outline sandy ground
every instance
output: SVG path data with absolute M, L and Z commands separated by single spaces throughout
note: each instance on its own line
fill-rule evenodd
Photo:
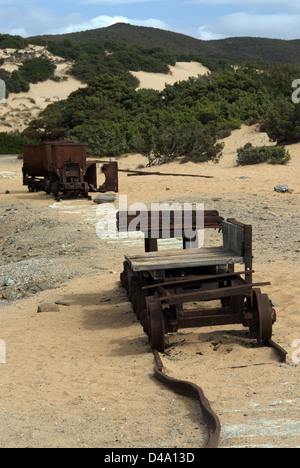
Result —
M 146 88 L 161 91 L 165 88 L 166 84 L 172 85 L 176 82 L 186 80 L 190 77 L 195 77 L 209 73 L 209 69 L 197 62 L 179 62 L 174 66 L 170 66 L 170 72 L 168 75 L 156 73 L 156 74 L 145 72 L 130 72 L 140 80 L 140 85 L 138 89 Z
M 30 121 L 34 118 L 51 103 L 67 98 L 70 94 L 78 89 L 87 86 L 67 73 L 73 63 L 65 60 L 50 53 L 45 47 L 31 45 L 25 49 L 18 51 L 11 49 L 0 50 L 0 60 L 2 57 L 5 61 L 1 67 L 10 72 L 17 70 L 22 63 L 26 58 L 37 57 L 46 57 L 52 60 L 57 67 L 54 74 L 63 80 L 58 82 L 50 80 L 30 85 L 30 90 L 25 93 L 11 93 L 7 99 L 5 104 L 0 104 L 0 132 L 13 132 L 17 131 L 22 132 L 28 125 Z
M 172 393 L 153 378 L 154 361 L 148 341 L 128 302 L 119 280 L 125 252 L 143 251 L 143 241 L 101 240 L 96 236 L 96 226 L 101 217 L 94 202 L 85 200 L 64 200 L 58 203 L 44 193 L 28 193 L 21 180 L 21 162 L 14 157 L 0 157 L 0 184 L 1 250 L 0 281 L 9 278 L 19 286 L 31 283 L 46 283 L 54 288 L 23 297 L 14 302 L 0 300 L 0 338 L 6 344 L 6 363 L 0 365 L 0 447 L 44 447 L 163 448 L 167 447 L 196 448 L 205 446 L 207 434 L 197 403 Z M 274 339 L 289 352 L 286 365 L 279 364 L 273 349 L 259 347 L 247 337 L 247 330 L 239 326 L 183 330 L 167 338 L 169 346 L 162 358 L 169 375 L 200 384 L 222 424 L 220 447 L 286 447 L 300 447 L 300 420 L 299 367 L 300 313 L 299 260 L 300 242 L 299 219 L 300 188 L 299 184 L 300 144 L 289 147 L 293 160 L 285 167 L 264 165 L 244 167 L 235 167 L 236 149 L 249 141 L 256 144 L 268 143 L 266 135 L 256 131 L 255 127 L 242 127 L 225 140 L 224 154 L 219 164 L 173 164 L 161 167 L 160 172 L 212 175 L 213 179 L 162 176 L 127 177 L 126 173 L 120 173 L 120 193 L 115 204 L 117 210 L 120 195 L 128 195 L 128 203 L 142 202 L 149 206 L 151 202 L 204 202 L 206 209 L 218 209 L 224 217 L 233 217 L 253 224 L 255 281 L 271 281 L 272 286 L 262 288 L 276 304 L 278 319 L 274 327 Z M 128 155 L 119 160 L 120 168 L 133 169 L 147 161 L 139 155 Z M 37 313 L 37 306 L 44 301 L 50 302 L 61 301 L 71 305 L 59 306 L 59 312 Z M 287 184 L 295 191 L 291 194 L 280 194 L 273 191 L 276 184 Z M 223 342 L 217 351 L 213 350 L 212 340 Z M 219 236 L 213 231 L 206 236 Z

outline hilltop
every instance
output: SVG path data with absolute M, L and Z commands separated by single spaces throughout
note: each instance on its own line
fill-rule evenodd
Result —
M 70 39 L 77 42 L 98 41 L 114 41 L 131 45 L 138 45 L 144 47 L 158 47 L 175 52 L 176 54 L 200 56 L 214 58 L 225 58 L 229 60 L 233 63 L 239 63 L 251 60 L 257 60 L 296 64 L 300 63 L 300 40 L 283 40 L 262 38 L 244 37 L 229 38 L 218 40 L 203 41 L 186 35 L 150 27 L 134 26 L 127 24 L 119 23 L 108 27 L 60 35 L 46 35 L 33 38 L 28 38 L 28 41 L 37 40 L 57 40 Z

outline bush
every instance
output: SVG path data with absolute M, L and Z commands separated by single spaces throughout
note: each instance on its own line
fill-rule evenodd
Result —
M 30 83 L 37 83 L 41 81 L 44 81 L 52 77 L 57 66 L 50 61 L 52 60 L 41 58 L 35 58 L 24 61 L 22 65 L 19 69 L 19 73 L 21 77 L 26 81 Z
M 13 49 L 24 49 L 28 44 L 27 40 L 22 38 L 21 36 L 12 36 L 8 34 L 0 34 L 0 49 L 12 48 Z
M 247 148 L 239 148 L 237 151 L 238 154 L 237 165 L 252 165 L 261 163 L 278 164 L 285 165 L 290 159 L 290 155 L 285 147 L 279 147 L 269 146 L 271 147 L 261 146 L 263 147 Z
M 88 144 L 88 154 L 95 155 L 100 157 L 109 156 L 117 156 L 129 151 L 130 149 L 125 136 L 120 124 L 106 121 L 91 121 L 93 122 L 88 122 L 76 127 L 70 132 L 68 137 L 75 141 Z
M 216 144 L 216 138 L 208 128 L 200 124 L 195 122 L 188 124 L 182 124 L 176 122 L 166 126 L 162 126 L 151 130 L 151 133 L 146 133 L 146 139 L 134 142 L 133 146 L 144 154 L 148 159 L 148 166 L 159 165 L 171 162 L 183 157 L 182 162 L 191 161 L 197 163 L 210 161 L 219 162 L 219 161 L 224 144 Z
M 279 144 L 295 143 L 300 141 L 300 104 L 294 104 L 290 99 L 278 98 L 270 108 L 267 114 L 265 124 L 267 129 L 267 133 L 271 141 L 275 141 Z
M 21 136 L 17 134 L 10 134 L 3 132 L 4 133 L 0 133 L 0 153 L 3 154 L 16 154 L 23 153 L 23 148 L 25 144 L 32 144 L 36 143 L 36 141 L 30 140 Z

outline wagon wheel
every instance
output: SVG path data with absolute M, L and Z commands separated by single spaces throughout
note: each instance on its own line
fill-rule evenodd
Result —
M 86 199 L 87 198 L 89 193 L 89 186 L 87 182 L 84 183 L 84 187 L 83 194 Z
M 254 316 L 252 325 L 250 329 L 257 340 L 259 345 L 260 344 L 269 340 L 272 338 L 272 326 L 274 322 L 274 311 L 271 305 L 271 303 L 267 294 L 262 294 L 260 289 L 253 289 L 253 307 L 252 311 Z
M 165 348 L 165 341 L 164 337 L 165 333 L 164 318 L 162 306 L 160 301 L 154 301 L 148 303 L 148 308 L 147 308 L 149 324 L 149 328 L 148 332 L 149 338 L 153 349 L 157 349 L 158 351 L 163 352 Z

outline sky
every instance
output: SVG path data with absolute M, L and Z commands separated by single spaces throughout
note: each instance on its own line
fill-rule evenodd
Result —
M 166 0 L 17 0 L 0 0 L 0 33 L 6 33 L 26 37 L 47 34 L 61 34 L 105 27 L 121 22 L 136 25 L 153 27 L 181 33 L 204 40 L 221 39 L 228 37 L 236 37 L 247 36 L 283 39 L 300 39 L 300 0 Z

